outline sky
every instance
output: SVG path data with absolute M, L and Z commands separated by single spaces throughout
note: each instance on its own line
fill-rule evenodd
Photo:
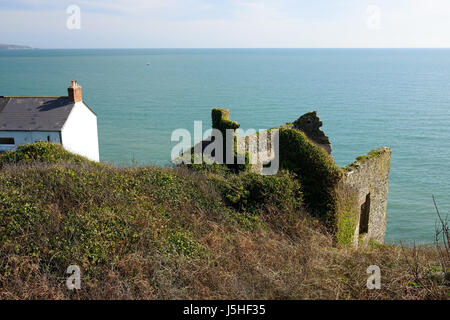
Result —
M 26 45 L 38 48 L 411 48 L 433 48 L 450 47 L 450 0 L 239 0 L 31 0 L 0 0 L 0 43 Z

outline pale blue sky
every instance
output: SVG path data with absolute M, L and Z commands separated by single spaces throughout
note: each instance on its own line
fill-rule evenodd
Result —
M 0 0 L 0 43 L 23 44 L 41 48 L 247 48 L 362 47 L 450 47 L 450 0 L 444 0 L 250 0 L 70 0 Z M 70 30 L 65 26 L 69 15 L 66 11 L 68 6 L 73 4 L 79 6 L 81 13 L 81 29 Z

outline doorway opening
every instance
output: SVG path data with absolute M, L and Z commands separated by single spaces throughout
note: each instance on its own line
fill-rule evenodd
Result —
M 368 232 L 369 223 L 370 209 L 370 194 L 371 193 L 367 194 L 365 199 L 363 203 L 361 204 L 360 221 L 359 230 L 359 234 L 363 234 Z

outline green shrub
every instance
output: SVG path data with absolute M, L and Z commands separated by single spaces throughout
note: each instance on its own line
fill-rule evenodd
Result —
M 153 168 L 114 169 L 109 167 L 81 166 L 64 167 L 61 163 L 48 166 L 18 167 L 8 167 L 0 172 L 0 256 L 16 255 L 44 262 L 42 265 L 50 269 L 57 265 L 65 268 L 71 264 L 79 264 L 87 275 L 92 276 L 101 271 L 100 265 L 114 264 L 129 253 L 151 248 L 162 253 L 174 250 L 182 255 L 199 258 L 203 251 L 195 238 L 189 237 L 187 218 L 194 212 L 217 214 L 224 206 L 219 197 L 210 194 L 199 187 L 198 182 L 188 177 L 179 176 L 175 171 Z M 6 262 L 0 258 L 0 278 L 2 274 L 2 265 L 7 268 Z
M 375 241 L 377 240 L 371 239 L 370 238 L 368 245 L 368 247 L 375 250 L 378 249 L 388 246 L 386 244 Z M 441 271 L 440 269 L 439 271 Z
M 305 203 L 313 214 L 324 220 L 332 218 L 335 212 L 336 192 L 336 187 L 342 176 L 342 172 L 328 153 L 320 147 L 312 143 L 303 132 L 295 129 L 281 127 L 279 131 L 280 167 L 293 172 L 299 177 L 302 185 Z
M 247 172 L 240 175 L 231 175 L 227 177 L 212 175 L 209 178 L 221 193 L 226 203 L 231 206 L 239 210 L 250 211 L 254 211 L 266 207 L 273 207 L 282 210 L 294 209 L 300 207 L 302 203 L 302 195 L 300 183 L 293 175 L 286 171 L 283 171 L 273 176 L 265 176 L 257 173 Z
M 202 162 L 198 164 L 194 163 L 195 156 L 192 152 L 191 157 L 191 164 L 187 164 L 183 163 L 179 165 L 179 166 L 188 168 L 200 173 L 214 173 L 222 175 L 231 174 L 236 174 L 242 172 L 251 171 L 250 157 L 247 151 L 244 156 L 245 162 L 244 164 L 237 164 L 237 152 L 235 152 L 234 159 L 234 164 L 222 164 L 215 162 L 212 159 L 209 164 L 205 160 L 206 155 L 203 155 Z
M 264 227 L 264 224 L 257 215 L 246 213 L 233 212 L 230 216 L 232 220 L 236 222 L 237 225 L 241 228 L 248 231 L 253 231 L 260 227 Z
M 193 240 L 191 236 L 184 232 L 178 231 L 172 233 L 169 237 L 169 243 L 173 250 L 177 252 L 177 253 L 186 257 L 193 258 L 199 258 L 205 255 L 205 248 L 199 243 L 195 240 Z
M 65 150 L 61 145 L 45 142 L 36 142 L 36 143 L 24 145 L 19 145 L 16 150 L 9 150 L 2 154 L 0 154 L 0 167 L 5 164 L 9 164 L 23 162 L 27 163 L 35 161 L 49 163 L 54 163 L 64 161 L 69 162 L 80 163 L 84 162 L 95 164 L 82 156 L 76 155 Z

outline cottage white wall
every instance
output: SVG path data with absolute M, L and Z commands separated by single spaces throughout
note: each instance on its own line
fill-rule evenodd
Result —
M 96 115 L 82 102 L 76 102 L 61 132 L 62 144 L 65 149 L 69 151 L 83 156 L 94 161 L 99 161 L 99 146 L 98 142 L 97 119 Z
M 48 131 L 0 131 L 0 138 L 14 138 L 15 145 L 8 145 L 0 144 L 0 151 L 10 150 L 11 149 L 15 149 L 18 145 L 25 144 L 33 143 L 39 141 L 46 141 L 50 140 L 50 142 L 57 143 L 61 144 L 61 137 L 60 132 Z

